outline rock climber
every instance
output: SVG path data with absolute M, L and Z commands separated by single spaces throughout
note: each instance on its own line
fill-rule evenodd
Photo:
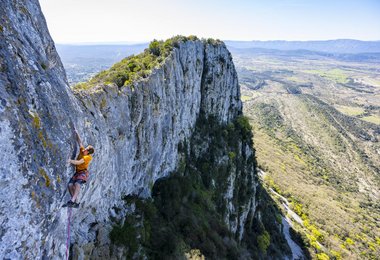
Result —
M 80 190 L 82 184 L 86 183 L 89 174 L 88 169 L 90 163 L 92 159 L 92 155 L 94 152 L 94 148 L 90 145 L 85 148 L 84 147 L 77 131 L 75 129 L 75 136 L 78 143 L 80 147 L 80 152 L 75 161 L 70 159 L 67 162 L 67 163 L 75 165 L 75 173 L 70 180 L 68 185 L 68 189 L 71 195 L 71 199 L 63 206 L 66 207 L 71 207 L 78 208 L 79 204 L 77 200 Z

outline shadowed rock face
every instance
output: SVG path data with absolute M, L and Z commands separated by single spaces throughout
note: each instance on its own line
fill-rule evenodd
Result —
M 98 248 L 108 245 L 109 217 L 121 217 L 115 207 L 123 208 L 122 195 L 137 194 L 144 197 L 149 196 L 151 187 L 156 180 L 167 175 L 178 166 L 178 144 L 190 137 L 200 112 L 207 116 L 213 115 L 222 123 L 229 123 L 240 114 L 242 108 L 237 77 L 230 53 L 222 43 L 212 45 L 199 41 L 189 41 L 180 43 L 159 68 L 154 69 L 149 78 L 134 83 L 134 89 L 112 86 L 98 86 L 90 90 L 74 93 L 68 86 L 64 70 L 48 31 L 37 0 L 1 0 L 0 16 L 0 214 L 0 258 L 29 259 L 45 257 L 61 259 L 65 254 L 66 244 L 67 211 L 60 207 L 69 196 L 64 197 L 66 185 L 74 170 L 65 163 L 74 149 L 75 143 L 72 133 L 71 121 L 76 127 L 86 143 L 95 146 L 94 160 L 90 168 L 91 176 L 89 182 L 82 189 L 80 209 L 73 210 L 72 231 L 72 241 L 81 246 L 95 240 Z M 233 187 L 229 187 L 225 200 L 233 200 Z M 235 215 L 243 224 L 247 214 Z M 252 205 L 243 205 L 248 213 Z M 232 231 L 240 230 L 235 226 Z

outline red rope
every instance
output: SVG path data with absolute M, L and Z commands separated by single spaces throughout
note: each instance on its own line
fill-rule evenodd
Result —
M 70 223 L 72 208 L 70 207 L 68 207 L 68 221 L 67 232 L 68 236 L 67 234 L 66 249 L 66 260 L 70 259 L 69 258 L 69 256 L 68 252 L 69 254 L 70 240 Z

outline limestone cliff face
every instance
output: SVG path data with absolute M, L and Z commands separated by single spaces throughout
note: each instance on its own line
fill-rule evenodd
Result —
M 121 217 L 117 208 L 124 208 L 123 195 L 134 194 L 145 197 L 150 195 L 150 189 L 156 180 L 167 175 L 178 167 L 178 144 L 191 137 L 197 119 L 201 112 L 205 117 L 212 116 L 225 125 L 241 114 L 240 94 L 237 77 L 230 53 L 222 43 L 210 44 L 199 41 L 182 42 L 174 49 L 161 66 L 154 69 L 148 78 L 135 82 L 134 88 L 119 88 L 115 85 L 99 86 L 87 91 L 72 92 L 67 83 L 65 73 L 47 28 L 37 0 L 2 0 L 0 12 L 0 139 L 0 258 L 18 259 L 23 258 L 33 259 L 38 258 L 63 259 L 66 249 L 67 210 L 60 207 L 69 198 L 65 193 L 66 185 L 74 170 L 66 165 L 66 160 L 71 157 L 75 146 L 71 124 L 75 125 L 86 144 L 92 144 L 96 150 L 91 168 L 91 179 L 82 190 L 80 208 L 73 211 L 71 242 L 79 246 L 79 258 L 90 251 L 92 255 L 102 257 L 103 248 L 109 247 L 108 233 L 111 217 Z M 224 196 L 230 214 L 226 218 L 233 232 L 238 232 L 241 238 L 245 221 L 249 212 L 254 210 L 253 197 L 247 205 L 238 205 L 245 210 L 236 212 L 233 202 L 234 176 L 231 176 L 230 185 Z M 249 147 L 242 147 L 248 155 L 252 152 Z
M 64 70 L 47 29 L 46 24 L 37 1 L 12 1 L 2 0 L 0 11 L 0 167 L 0 258 L 18 259 L 23 258 L 33 259 L 44 254 L 48 234 L 62 224 L 57 221 L 61 216 L 59 199 L 64 189 L 64 183 L 68 179 L 69 171 L 65 165 L 65 160 L 69 156 L 71 147 L 70 132 L 68 125 L 69 121 L 77 115 L 80 108 L 67 83 Z

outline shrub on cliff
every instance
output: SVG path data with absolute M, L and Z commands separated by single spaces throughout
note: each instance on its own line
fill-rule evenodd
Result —
M 149 48 L 150 53 L 156 56 L 160 56 L 160 45 L 159 41 L 155 40 L 154 40 L 150 43 Z
M 178 48 L 180 42 L 193 41 L 199 40 L 194 36 L 185 37 L 183 36 L 176 36 L 165 41 L 154 40 L 150 43 L 148 48 L 144 50 L 144 52 L 137 55 L 132 55 L 113 65 L 110 69 L 102 71 L 88 81 L 80 83 L 74 86 L 74 89 L 81 90 L 89 89 L 97 85 L 105 84 L 103 85 L 115 84 L 120 88 L 124 86 L 129 86 L 135 81 L 149 76 L 153 68 L 161 65 L 167 56 L 168 57 L 174 48 Z

